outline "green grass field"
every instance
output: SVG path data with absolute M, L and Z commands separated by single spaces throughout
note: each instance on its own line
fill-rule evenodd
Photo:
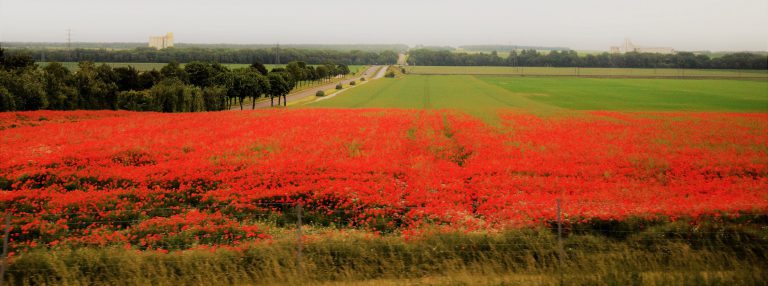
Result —
M 154 69 L 159 70 L 168 63 L 106 63 L 114 68 L 119 67 L 123 67 L 132 66 L 140 71 L 148 71 Z M 62 62 L 61 64 L 73 71 L 76 71 L 78 68 L 78 62 Z M 249 66 L 249 64 L 228 64 L 221 64 L 231 69 L 243 68 Z M 361 68 L 366 67 L 362 65 L 350 65 L 349 68 L 352 73 L 354 73 Z M 266 64 L 265 67 L 268 69 L 279 67 L 284 67 L 285 65 Z M 46 66 L 50 62 L 37 62 L 42 67 Z M 182 62 L 181 66 L 185 65 Z M 102 64 L 101 62 L 96 64 Z
M 462 66 L 412 66 L 406 68 L 409 73 L 416 74 L 445 75 L 492 75 L 541 76 L 576 76 L 599 77 L 670 77 L 674 78 L 685 77 L 720 77 L 751 78 L 768 79 L 768 71 L 764 70 L 707 70 L 685 69 L 651 69 L 629 68 L 588 68 L 558 67 L 502 67 Z
M 410 75 L 399 79 L 382 79 L 350 90 L 333 98 L 306 105 L 312 107 L 357 108 L 376 108 L 457 109 L 487 120 L 494 120 L 497 109 L 518 109 L 543 113 L 576 110 L 670 111 L 718 111 L 741 112 L 768 112 L 768 81 L 728 80 L 628 79 L 528 77 L 455 75 L 447 76 Z

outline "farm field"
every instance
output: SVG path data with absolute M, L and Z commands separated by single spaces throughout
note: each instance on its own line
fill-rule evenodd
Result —
M 160 70 L 167 63 L 104 63 L 114 68 L 119 67 L 123 67 L 132 66 L 139 71 L 148 71 L 153 69 Z M 78 70 L 78 62 L 62 62 L 61 64 L 72 71 Z M 222 65 L 232 69 L 242 68 L 250 66 L 249 64 L 241 64 L 223 63 Z M 349 67 L 351 72 L 355 73 L 354 72 L 364 67 L 365 66 L 359 65 L 350 65 Z M 273 68 L 280 67 L 284 67 L 285 65 L 264 64 L 269 71 Z M 43 67 L 49 63 L 47 62 L 38 62 L 39 65 Z M 179 64 L 183 67 L 184 63 Z M 103 64 L 101 63 L 95 63 L 98 64 Z
M 497 122 L 497 111 L 513 109 L 536 113 L 567 113 L 574 110 L 658 111 L 716 111 L 739 112 L 768 112 L 768 81 L 712 80 L 634 79 L 613 79 L 481 76 L 461 75 L 442 76 L 411 75 L 397 79 L 383 79 L 348 91 L 334 98 L 310 104 L 305 107 L 361 108 L 457 109 L 490 122 Z
M 571 274 L 582 281 L 584 268 L 615 273 L 589 260 L 612 261 L 645 274 L 661 267 L 694 273 L 744 279 L 742 269 L 759 281 L 764 275 L 766 240 L 760 233 L 762 215 L 768 211 L 768 113 L 578 111 L 543 115 L 513 109 L 498 112 L 498 124 L 493 127 L 476 118 L 452 110 L 378 109 L 281 109 L 264 111 L 169 114 L 101 111 L 0 113 L 0 203 L 12 216 L 10 281 L 40 283 L 57 279 L 74 282 L 95 267 L 129 268 L 101 274 L 104 281 L 125 275 L 147 282 L 147 277 L 170 277 L 162 271 L 192 274 L 202 271 L 195 259 L 204 259 L 212 265 L 204 278 L 252 281 L 270 277 L 284 281 L 302 271 L 283 265 L 287 273 L 275 274 L 269 263 L 294 266 L 296 207 L 302 205 L 307 275 L 318 280 L 346 279 L 321 276 L 358 265 L 346 275 L 354 278 L 401 277 L 405 267 L 435 266 L 424 273 L 462 270 L 451 264 L 468 259 L 485 270 L 490 264 L 501 269 L 532 268 L 551 274 L 556 268 L 556 239 L 550 230 L 558 214 L 557 199 L 567 222 Z M 735 252 L 744 249 L 757 254 L 723 256 L 728 244 L 721 239 L 744 241 Z M 214 276 L 219 266 L 242 271 L 242 275 Z M 681 253 L 671 260 L 653 248 L 663 246 Z M 737 229 L 719 227 L 718 221 L 744 225 Z M 615 274 L 614 280 L 633 279 L 631 274 Z M 361 255 L 375 257 L 370 265 L 360 261 Z M 84 268 L 71 269 L 68 261 L 75 261 Z M 247 257 L 251 264 L 227 257 Z M 630 236 L 629 243 L 610 238 Z M 673 239 L 657 243 L 659 235 Z
M 362 1 L 156 1 L 149 6 L 127 1 L 0 0 L 0 203 L 0 286 L 175 285 L 375 286 L 615 286 L 768 286 L 768 49 L 764 27 L 768 27 L 768 0 L 720 1 L 580 1 L 407 1 L 403 3 Z
M 594 77 L 671 77 L 675 78 L 686 77 L 715 77 L 768 79 L 768 71 L 762 70 L 707 70 L 685 69 L 654 69 L 632 68 L 582 68 L 560 67 L 494 67 L 472 66 L 406 66 L 408 73 L 417 74 L 444 75 L 506 75 L 529 76 L 571 76 Z
M 559 275 L 576 284 L 625 284 L 640 280 L 648 284 L 756 283 L 768 277 L 766 221 L 768 210 L 768 82 L 759 80 L 625 79 L 459 75 L 401 75 L 393 79 L 377 79 L 320 102 L 268 110 L 170 114 L 117 111 L 44 111 L 0 113 L 0 206 L 9 215 L 10 257 L 6 280 L 11 284 L 83 284 L 87 281 L 136 284 L 183 284 L 192 277 L 201 283 L 251 284 L 255 281 L 280 284 L 365 283 L 398 285 L 404 283 L 475 284 L 490 274 L 497 283 L 557 285 Z

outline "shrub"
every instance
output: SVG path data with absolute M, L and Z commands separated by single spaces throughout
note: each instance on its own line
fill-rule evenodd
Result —
M 343 88 L 342 84 L 337 84 L 336 87 L 337 91 L 338 90 L 344 89 Z
M 355 86 L 356 84 L 356 82 L 354 81 L 352 81 L 350 82 L 349 83 L 350 86 Z
M 393 78 L 395 77 L 395 73 L 392 71 L 390 71 L 386 73 L 385 77 L 389 78 Z
M 318 90 L 315 95 L 318 97 L 322 97 L 325 96 L 325 92 L 322 90 Z
M 361 82 L 366 81 L 366 78 L 365 77 L 361 77 L 360 80 Z

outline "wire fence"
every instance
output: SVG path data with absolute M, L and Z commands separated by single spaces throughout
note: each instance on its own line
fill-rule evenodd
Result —
M 697 229 L 693 226 L 686 228 L 656 229 L 653 220 L 632 224 L 623 224 L 618 220 L 600 220 L 584 223 L 572 220 L 572 212 L 588 207 L 611 207 L 616 204 L 610 202 L 568 201 L 557 199 L 552 202 L 519 202 L 510 205 L 506 211 L 517 211 L 516 207 L 526 207 L 521 211 L 537 218 L 532 220 L 543 224 L 536 228 L 529 225 L 522 228 L 545 230 L 554 239 L 511 241 L 487 239 L 460 241 L 425 250 L 428 255 L 437 256 L 444 255 L 490 257 L 502 252 L 506 259 L 526 259 L 538 251 L 545 250 L 555 259 L 561 280 L 570 254 L 578 251 L 594 254 L 610 254 L 619 251 L 615 246 L 601 248 L 567 240 L 576 233 L 600 234 L 615 237 L 625 237 L 638 233 L 644 234 L 638 240 L 647 245 L 681 243 L 692 245 L 691 251 L 713 252 L 720 251 L 740 251 L 740 242 L 747 242 L 749 246 L 768 250 L 768 236 L 749 236 L 726 229 Z M 314 203 L 288 202 L 254 202 L 248 212 L 238 212 L 220 207 L 212 207 L 202 210 L 209 213 L 227 213 L 223 217 L 237 222 L 279 220 L 284 231 L 295 230 L 295 240 L 285 246 L 286 238 L 281 239 L 283 248 L 292 248 L 294 269 L 300 278 L 306 275 L 305 261 L 313 261 L 329 257 L 347 257 L 357 255 L 376 255 L 380 249 L 362 247 L 368 242 L 352 241 L 336 241 L 319 238 L 313 232 L 319 221 L 338 223 L 338 229 L 357 228 L 365 230 L 376 230 L 365 223 L 368 218 L 392 219 L 393 214 L 402 217 L 415 216 L 423 218 L 433 216 L 437 206 L 411 206 L 404 205 L 365 207 L 361 206 L 329 207 Z M 66 235 L 79 235 L 78 231 L 105 227 L 124 231 L 155 217 L 168 217 L 201 210 L 200 207 L 180 206 L 178 207 L 88 210 L 71 210 L 54 213 L 16 212 L 5 211 L 3 228 L 3 249 L 0 267 L 0 286 L 4 283 L 10 261 L 9 256 L 10 244 L 21 241 L 10 241 L 14 233 L 18 233 L 21 227 L 13 223 L 22 223 L 33 217 L 67 226 Z M 197 236 L 203 239 L 156 241 L 147 246 L 146 250 L 187 250 L 201 247 L 234 246 L 243 238 L 243 234 L 227 233 L 202 233 Z M 738 217 L 745 221 L 764 221 L 768 213 L 754 205 L 732 206 L 729 210 L 713 212 L 705 215 L 713 217 Z M 31 268 L 9 270 L 14 273 L 45 271 L 50 268 Z M 175 230 L 154 230 L 153 235 L 166 236 L 180 233 Z M 78 270 L 89 270 L 89 265 L 70 265 L 66 268 Z M 187 262 L 191 259 L 206 259 L 204 255 L 193 258 L 180 255 L 178 260 Z M 506 229 L 487 229 L 489 237 Z M 37 233 L 24 236 L 28 240 L 35 240 Z M 165 259 L 166 263 L 173 263 L 173 259 Z M 322 247 L 318 247 L 318 241 L 322 241 Z M 475 213 L 465 209 L 464 213 Z M 406 224 L 394 227 L 408 227 Z M 120 265 L 101 264 L 116 267 Z

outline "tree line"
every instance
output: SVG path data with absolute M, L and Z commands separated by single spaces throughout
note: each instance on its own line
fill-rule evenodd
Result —
M 257 99 L 268 96 L 273 106 L 275 97 L 278 105 L 287 105 L 287 94 L 299 84 L 311 81 L 327 81 L 334 77 L 349 74 L 349 68 L 342 64 L 328 64 L 313 66 L 297 60 L 282 68 L 274 68 L 269 72 L 262 63 L 256 62 L 246 68 L 230 69 L 216 62 L 193 61 L 183 67 L 174 61 L 157 70 L 141 72 L 130 66 L 113 68 L 105 64 L 98 65 L 85 60 L 78 64 L 79 69 L 74 73 L 56 61 L 40 68 L 29 54 L 5 54 L 4 50 L 0 48 L 0 111 L 18 111 L 48 109 L 52 110 L 99 109 L 168 112 L 189 112 L 226 110 L 239 103 L 241 110 L 246 98 L 250 98 L 254 107 Z
M 594 55 L 579 56 L 575 51 L 551 51 L 547 53 L 541 53 L 535 50 L 512 51 L 508 57 L 504 58 L 500 57 L 497 52 L 472 54 L 446 51 L 437 51 L 425 49 L 410 50 L 408 61 L 409 65 L 434 66 L 517 66 L 540 67 L 591 67 L 614 68 L 682 68 L 705 69 L 746 69 L 763 70 L 768 69 L 768 55 L 761 55 L 750 53 L 734 53 L 714 58 L 705 55 L 686 52 L 680 52 L 672 54 L 638 53 L 613 54 L 605 53 Z
M 71 48 L 92 49 L 106 49 L 110 50 L 143 48 L 147 47 L 147 42 L 73 42 L 69 43 L 63 42 L 2 42 L 4 48 L 19 49 L 67 49 Z M 281 44 L 281 48 L 321 50 L 348 51 L 379 52 L 388 51 L 405 52 L 410 48 L 404 44 Z M 274 48 L 275 44 L 261 44 L 201 43 L 175 43 L 174 48 L 230 49 L 267 49 Z
M 457 48 L 467 51 L 484 52 L 490 52 L 494 51 L 503 52 L 510 52 L 514 50 L 540 50 L 552 51 L 550 50 L 567 51 L 571 48 L 563 47 L 556 47 L 534 46 L 508 45 L 464 45 Z
M 350 51 L 303 49 L 288 48 L 236 49 L 176 48 L 170 48 L 159 50 L 144 47 L 126 50 L 88 49 L 10 49 L 5 52 L 12 54 L 29 54 L 35 61 L 77 62 L 84 61 L 104 62 L 147 63 L 167 63 L 173 61 L 185 63 L 199 61 L 248 64 L 258 62 L 265 64 L 276 64 L 294 61 L 303 61 L 309 64 L 337 63 L 351 65 L 396 64 L 399 54 L 390 50 L 378 52 L 354 50 Z

